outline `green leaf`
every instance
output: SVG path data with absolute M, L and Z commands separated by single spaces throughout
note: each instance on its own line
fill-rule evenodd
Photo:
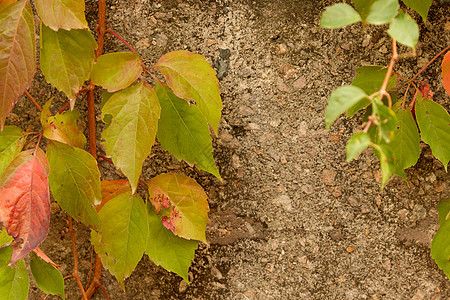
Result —
M 357 68 L 355 78 L 352 83 L 352 85 L 361 88 L 368 96 L 378 91 L 381 87 L 383 83 L 386 74 L 387 68 L 383 66 L 362 66 Z M 370 100 L 364 99 L 348 109 L 347 117 L 351 117 L 358 111 L 366 107 L 370 104 Z M 388 91 L 395 87 L 397 82 L 396 80 L 397 76 L 396 74 L 389 76 L 388 83 L 386 90 Z
M 429 145 L 435 157 L 442 162 L 446 171 L 450 157 L 450 117 L 447 111 L 439 104 L 429 99 L 422 99 L 422 95 L 418 91 L 415 106 L 415 112 L 418 125 L 421 132 L 421 139 Z
M 36 69 L 36 50 L 35 31 L 33 14 L 31 6 L 28 1 L 19 1 L 4 7 L 0 12 L 0 31 L 1 35 L 0 42 L 0 128 L 2 131 L 7 116 L 17 102 L 24 91 L 31 85 Z
M 403 170 L 412 166 L 416 164 L 420 154 L 419 141 L 419 135 L 417 127 L 411 112 L 409 109 L 404 109 L 400 108 L 397 112 L 397 126 L 395 131 L 394 136 L 390 144 L 395 156 L 395 162 L 396 168 Z
M 13 247 L 12 245 L 10 246 L 5 246 L 0 248 L 0 269 L 6 266 L 10 263 L 12 256 L 13 251 Z M 4 237 L 5 235 L 8 236 L 6 233 L 6 231 L 5 229 L 0 232 L 2 232 L 2 236 L 0 239 Z M 12 240 L 11 236 L 10 239 L 8 242 L 11 242 Z M 4 244 L 3 242 L 2 245 Z
M 114 92 L 125 88 L 129 86 L 141 75 L 142 71 L 141 60 L 137 54 L 129 52 L 118 52 L 101 55 L 97 62 L 93 67 L 91 74 L 91 79 L 94 84 L 99 85 L 108 90 L 108 92 Z
M 178 159 L 183 159 L 189 163 L 196 164 L 198 168 L 206 171 L 221 179 L 220 175 L 214 161 L 212 153 L 212 141 L 206 120 L 195 105 L 190 105 L 185 101 L 177 97 L 170 89 L 167 85 L 160 85 L 159 83 L 155 85 L 155 91 L 161 105 L 161 116 L 158 125 L 158 130 L 157 135 L 162 147 L 171 153 Z
M 89 79 L 90 74 L 95 58 L 94 52 L 97 47 L 97 43 L 89 30 L 79 29 L 74 29 L 69 31 L 62 29 L 55 31 L 46 26 L 41 21 L 40 44 L 40 68 L 47 81 L 60 91 L 65 93 L 71 102 L 71 109 L 73 109 L 77 93 L 84 82 Z
M 450 198 L 445 198 L 444 200 L 443 198 L 437 208 L 439 217 L 439 224 L 441 227 L 443 223 L 450 220 Z
M 198 242 L 194 240 L 186 240 L 175 235 L 168 229 L 163 226 L 160 216 L 156 214 L 152 205 L 148 204 L 149 233 L 146 250 L 146 253 L 155 264 L 161 266 L 167 270 L 175 273 L 182 277 L 187 282 L 189 282 L 188 271 L 198 246 Z
M 73 29 L 87 29 L 88 27 L 84 12 L 85 8 L 84 0 L 35 0 L 34 3 L 39 16 L 45 25 L 56 31 L 60 29 L 70 30 Z
M 354 5 L 356 9 L 361 16 L 362 20 L 364 21 L 367 17 L 373 4 L 376 0 L 352 0 L 352 2 Z
M 369 134 L 364 132 L 358 132 L 353 135 L 352 136 L 347 143 L 346 148 L 347 163 L 348 162 L 349 162 L 359 155 L 363 150 L 370 146 L 371 142 L 371 140 Z
M 141 197 L 137 195 L 132 196 L 130 191 L 119 195 L 107 202 L 98 213 L 102 222 L 102 227 L 99 233 L 93 230 L 91 232 L 91 241 L 101 259 L 103 266 L 107 268 L 117 279 L 124 289 L 124 279 L 130 275 L 142 257 L 147 244 L 148 228 L 148 216 L 146 207 Z
M 397 120 L 396 115 L 394 111 L 383 104 L 383 102 L 377 100 L 373 102 L 372 108 L 376 116 L 379 118 L 377 126 L 378 128 L 378 132 L 380 136 L 386 143 L 390 143 L 394 136 L 397 125 Z
M 105 122 L 110 118 L 111 122 L 107 128 L 103 131 L 102 136 L 106 150 L 106 154 L 111 157 L 116 167 L 122 170 L 129 180 L 134 194 L 137 187 L 142 168 L 142 163 L 150 153 L 155 140 L 161 109 L 155 92 L 147 83 L 140 82 L 126 89 L 119 91 L 109 98 L 108 102 L 103 106 L 102 117 Z
M 380 25 L 389 23 L 397 14 L 399 9 L 399 5 L 398 0 L 378 0 L 373 3 L 370 9 L 370 11 L 366 19 L 367 23 L 375 25 Z
M 381 189 L 383 189 L 388 180 L 391 178 L 394 173 L 396 169 L 395 170 L 394 160 L 395 162 L 394 154 L 389 146 L 390 145 L 379 145 L 374 144 L 370 145 L 373 147 L 374 152 L 380 161 L 380 164 L 382 176 L 382 182 Z
M 428 16 L 429 9 L 432 3 L 432 0 L 402 0 L 405 5 L 414 10 L 421 16 L 424 22 L 426 22 L 427 14 Z
M 431 255 L 440 269 L 450 278 L 450 221 L 447 220 L 440 225 L 438 232 L 434 235 L 433 240 L 431 244 Z
M 326 28 L 339 28 L 348 25 L 356 23 L 361 21 L 361 17 L 350 5 L 343 3 L 339 3 L 328 7 L 326 9 L 323 13 L 320 20 L 320 26 Z
M 363 100 L 367 96 L 365 92 L 361 89 L 355 86 L 343 86 L 339 87 L 333 91 L 328 101 L 325 115 L 326 125 L 326 129 L 328 129 L 337 117 L 343 113 L 348 109 Z
M 168 173 L 159 175 L 146 182 L 149 189 L 149 197 L 154 205 L 161 199 L 167 197 L 171 205 L 170 209 L 172 214 L 169 219 L 168 222 L 172 227 L 174 233 L 179 236 L 186 239 L 193 239 L 202 241 L 206 243 L 205 229 L 208 222 L 208 214 L 209 208 L 206 195 L 202 187 L 192 179 L 184 175 L 178 174 L 172 174 Z
M 11 243 L 13 240 L 13 238 L 9 235 L 8 234 L 6 229 L 4 228 L 2 229 L 0 229 L 0 248 Z
M 219 122 L 221 117 L 222 103 L 219 90 L 218 81 L 215 71 L 202 55 L 182 50 L 170 52 L 162 56 L 154 66 L 157 69 L 162 73 L 165 78 L 168 85 L 179 98 L 193 100 L 198 106 L 200 111 L 212 127 L 217 135 Z
M 64 290 L 64 281 L 62 275 L 59 270 L 50 264 L 39 257 L 32 251 L 30 258 L 30 268 L 34 279 L 37 285 L 43 292 L 47 294 L 58 295 L 65 297 Z
M 69 146 L 69 145 L 55 141 L 50 143 L 47 148 L 47 156 L 50 168 L 49 183 L 51 191 L 55 199 L 64 210 L 75 219 L 90 227 L 96 228 L 100 228 L 100 220 L 98 215 L 93 206 L 101 203 L 100 176 L 96 161 L 90 154 L 83 150 Z
M 6 168 L 11 162 L 20 152 L 25 144 L 26 138 L 22 130 L 15 126 L 6 126 L 3 128 L 3 132 L 0 132 L 0 176 L 4 172 Z
M 79 148 L 83 148 L 86 143 L 86 138 L 83 134 L 79 129 L 77 123 L 78 118 L 80 114 L 79 112 L 75 110 L 62 112 L 62 114 L 58 113 L 53 117 L 50 111 L 49 107 L 51 104 L 53 97 L 45 104 L 42 110 L 41 115 L 41 123 L 44 130 L 43 134 L 46 138 L 64 143 Z
M 406 46 L 414 49 L 416 46 L 419 39 L 419 28 L 415 21 L 407 14 L 400 12 L 399 14 L 390 25 L 389 29 L 387 31 L 389 35 L 399 43 Z
M 29 286 L 29 279 L 27 270 L 24 261 L 20 260 L 15 264 L 11 267 L 6 265 L 0 269 L 0 295 L 1 299 L 14 300 L 26 300 L 28 296 Z

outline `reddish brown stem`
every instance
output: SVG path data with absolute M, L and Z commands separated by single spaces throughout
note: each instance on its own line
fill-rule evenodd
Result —
M 111 161 L 113 160 L 108 159 L 108 158 L 102 155 L 98 155 L 98 157 L 99 157 L 110 163 L 114 165 L 115 164 Z
M 403 84 L 399 89 L 403 87 L 403 86 L 412 82 L 430 65 L 432 63 L 440 56 L 448 50 L 450 49 L 450 45 L 449 45 L 437 54 L 421 69 L 408 81 Z
M 94 86 L 90 81 L 89 83 L 89 89 L 87 97 L 88 111 L 88 120 L 89 142 L 89 151 L 92 156 L 96 159 L 97 158 L 96 149 L 96 130 L 95 109 L 95 105 Z
M 82 298 L 83 300 L 87 300 L 88 299 L 85 291 L 80 279 L 78 275 L 78 261 L 76 245 L 73 227 L 72 222 L 72 217 L 70 216 L 68 217 L 69 225 L 69 230 L 71 237 L 72 245 L 73 249 L 74 263 L 74 267 L 73 272 L 72 274 L 76 281 L 82 294 Z
M 89 138 L 89 150 L 91 155 L 97 160 L 96 141 L 96 134 L 95 105 L 94 90 L 95 86 L 89 81 L 88 90 L 88 116 Z M 98 25 L 99 23 L 98 31 L 96 57 L 99 57 L 103 53 L 104 37 L 105 33 L 106 9 L 106 4 L 105 0 L 99 0 L 98 5 Z M 90 284 L 86 292 L 88 299 L 90 299 L 97 288 L 100 284 L 102 270 L 102 266 L 101 261 L 97 254 L 95 256 L 94 275 L 93 279 Z
M 32 96 L 26 89 L 24 92 L 29 99 L 35 106 L 39 111 L 40 112 L 42 112 L 42 108 L 41 107 Z
M 134 48 L 124 39 L 118 34 L 112 30 L 106 30 L 106 32 L 111 34 L 115 36 L 117 38 L 129 48 L 133 53 L 138 54 Z
M 106 22 L 106 1 L 104 0 L 99 0 L 98 3 L 98 29 L 97 44 L 96 57 L 99 57 L 103 52 L 104 39 L 106 26 L 105 24 Z
M 98 284 L 98 287 L 101 289 L 107 300 L 111 300 L 110 299 L 106 291 L 103 286 L 104 285 Z

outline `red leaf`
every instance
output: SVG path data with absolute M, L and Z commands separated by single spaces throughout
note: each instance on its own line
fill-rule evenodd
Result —
M 450 95 L 450 51 L 448 51 L 445 55 L 442 62 L 441 67 L 442 65 L 442 71 L 441 75 L 443 79 L 443 85 L 449 95 Z
M 34 20 L 31 6 L 28 1 L 19 1 L 7 6 L 1 5 L 0 16 L 0 31 L 1 35 L 0 42 L 0 127 L 2 131 L 7 116 L 19 99 L 25 89 L 30 86 L 36 70 L 36 46 Z M 13 2 L 8 0 L 7 2 Z
M 129 191 L 130 191 L 131 194 L 131 187 L 128 180 L 105 180 L 101 181 L 101 191 L 102 199 L 101 203 L 97 206 L 96 207 L 97 212 L 110 200 L 120 195 Z
M 26 255 L 34 249 L 44 240 L 48 233 L 50 220 L 50 204 L 48 179 L 49 169 L 47 159 L 43 151 L 38 148 L 36 152 L 29 150 L 20 153 L 11 163 L 7 168 L 0 179 L 0 221 L 7 230 L 10 235 L 18 242 L 23 241 L 20 247 L 19 243 L 14 244 L 14 249 L 11 261 L 11 265 Z

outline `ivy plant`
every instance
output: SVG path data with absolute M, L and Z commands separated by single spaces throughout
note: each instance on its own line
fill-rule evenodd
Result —
M 362 22 L 363 28 L 367 25 L 388 25 L 387 34 L 391 37 L 392 47 L 392 55 L 388 66 L 362 66 L 356 69 L 356 75 L 351 85 L 340 86 L 331 93 L 325 113 L 326 130 L 342 114 L 346 112 L 347 117 L 351 117 L 361 110 L 365 111 L 360 129 L 351 136 L 346 146 L 347 161 L 351 161 L 367 148 L 371 148 L 379 160 L 382 176 L 381 188 L 383 188 L 391 177 L 395 174 L 407 180 L 404 170 L 416 164 L 420 154 L 420 141 L 429 145 L 433 154 L 442 164 L 446 172 L 450 158 L 450 116 L 443 106 L 433 100 L 433 94 L 429 85 L 416 79 L 430 64 L 444 54 L 441 65 L 443 85 L 450 96 L 450 45 L 442 50 L 424 67 L 410 79 L 405 80 L 394 71 L 395 63 L 403 57 L 416 55 L 415 49 L 419 39 L 419 27 L 413 18 L 401 10 L 398 0 L 351 0 L 353 6 L 345 3 L 340 3 L 327 7 L 321 16 L 320 25 L 326 28 L 338 28 L 355 23 Z M 438 209 L 440 218 L 440 231 L 435 235 L 431 248 L 431 253 L 437 264 L 450 279 L 450 231 L 448 199 L 443 199 Z M 403 0 L 404 5 L 416 11 L 425 23 L 432 0 Z M 397 43 L 406 46 L 411 52 L 399 53 Z M 416 90 L 412 98 L 408 92 L 411 86 Z
M 56 264 L 38 248 L 49 232 L 51 211 L 50 206 L 51 196 L 68 215 L 75 267 L 72 274 L 80 289 L 83 299 L 89 299 L 98 287 L 109 298 L 100 282 L 102 266 L 115 276 L 122 287 L 145 253 L 157 264 L 189 281 L 188 271 L 199 241 L 206 243 L 205 231 L 209 208 L 204 190 L 195 180 L 182 174 L 166 173 L 147 180 L 140 179 L 144 160 L 149 156 L 156 141 L 179 160 L 183 160 L 221 179 L 218 169 L 214 161 L 210 128 L 217 134 L 222 106 L 216 74 L 204 56 L 186 51 L 176 51 L 165 54 L 152 66 L 146 66 L 140 55 L 117 33 L 105 27 L 105 0 L 99 0 L 97 40 L 89 29 L 85 16 L 84 0 L 34 0 L 34 6 L 39 18 L 39 53 L 36 53 L 35 19 L 30 1 L 2 0 L 0 4 L 0 218 L 3 228 L 0 232 L 0 299 L 27 299 L 29 285 L 27 268 L 24 258 L 29 256 L 29 269 L 38 287 L 45 293 L 65 297 L 63 277 Z M 96 254 L 93 280 L 83 284 L 78 275 L 78 263 L 73 226 L 73 219 L 91 228 L 91 242 Z M 7 117 L 18 101 L 24 101 L 24 93 L 40 113 L 41 131 L 27 133 L 17 126 L 7 125 Z M 27 91 L 33 80 L 38 68 L 46 81 L 67 97 L 66 105 L 55 109 L 52 99 L 35 98 Z M 95 92 L 102 90 L 101 120 L 106 124 L 100 138 L 106 155 L 98 155 L 96 135 Z M 131 51 L 102 54 L 105 33 L 113 35 L 125 43 Z M 106 160 L 122 172 L 127 179 L 110 180 L 102 178 L 97 159 Z M 89 140 L 78 126 L 78 120 L 87 115 Z M 81 95 L 87 95 L 88 111 L 79 110 L 77 97 Z

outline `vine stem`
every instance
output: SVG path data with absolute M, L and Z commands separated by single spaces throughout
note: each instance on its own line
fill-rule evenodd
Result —
M 37 102 L 27 90 L 24 91 L 25 94 L 28 98 L 34 105 L 39 111 L 40 112 L 42 112 L 42 108 L 41 107 Z
M 88 103 L 88 116 L 89 138 L 89 151 L 92 156 L 97 160 L 96 137 L 95 103 L 94 90 L 95 87 L 90 80 L 89 82 L 87 99 Z M 103 52 L 105 30 L 106 16 L 106 4 L 105 0 L 98 0 L 98 31 L 97 44 L 96 57 L 98 58 Z M 90 299 L 94 293 L 97 287 L 101 286 L 100 282 L 101 278 L 102 268 L 102 264 L 100 259 L 97 253 L 95 255 L 94 276 L 86 292 L 87 299 Z
M 115 36 L 117 38 L 130 49 L 133 53 L 138 54 L 136 50 L 124 39 L 118 34 L 112 30 L 106 30 L 106 32 L 111 34 Z
M 75 279 L 82 294 L 82 298 L 83 300 L 87 300 L 88 298 L 80 279 L 78 273 L 78 261 L 76 245 L 73 227 L 72 222 L 72 218 L 70 215 L 68 218 L 69 226 L 69 230 L 71 237 L 72 245 L 73 249 L 74 263 L 74 268 L 72 274 L 72 275 Z
M 423 67 L 409 80 L 402 85 L 399 89 L 406 85 L 406 84 L 410 84 L 412 82 L 432 63 L 440 56 L 446 52 L 446 51 L 450 49 L 450 45 L 449 45 L 437 54 Z

